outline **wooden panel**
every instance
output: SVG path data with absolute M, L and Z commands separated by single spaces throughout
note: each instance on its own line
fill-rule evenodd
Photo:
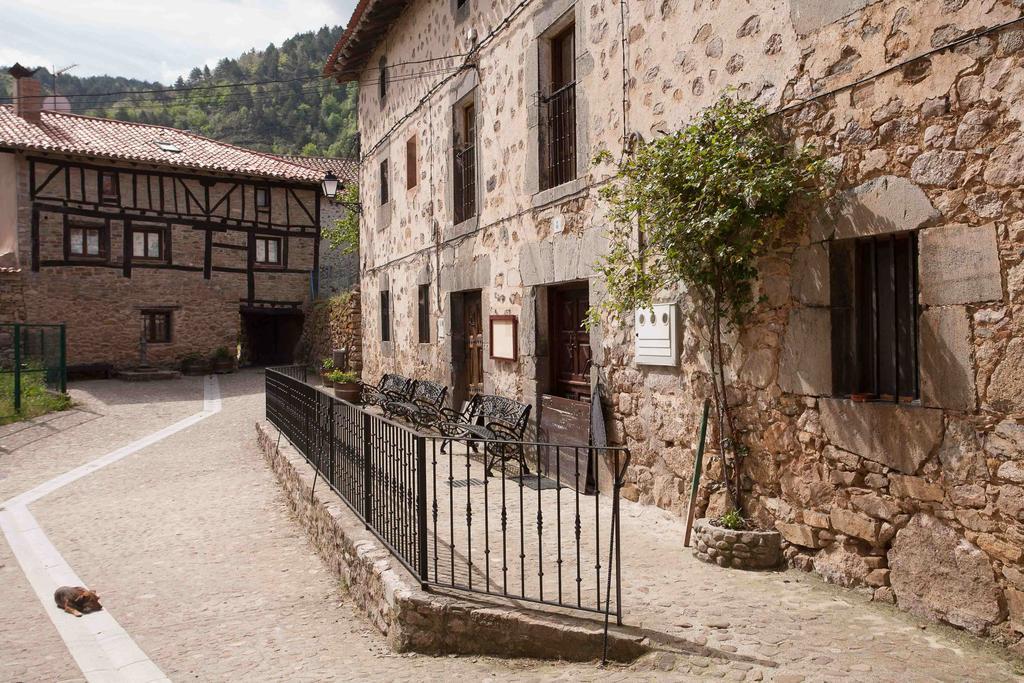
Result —
M 543 395 L 541 399 L 540 422 L 541 442 L 566 446 L 584 446 L 584 448 L 567 448 L 541 447 L 539 454 L 541 460 L 539 467 L 542 474 L 552 479 L 559 478 L 563 484 L 575 488 L 577 482 L 576 475 L 577 462 L 579 467 L 579 491 L 590 494 L 594 487 L 589 445 L 591 424 L 591 407 L 588 403 L 557 396 Z
M 584 287 L 575 287 L 570 289 L 557 289 L 553 291 L 552 322 L 553 351 L 552 380 L 553 394 L 571 399 L 590 402 L 590 372 L 591 354 L 589 334 L 584 325 L 589 306 L 588 290 Z

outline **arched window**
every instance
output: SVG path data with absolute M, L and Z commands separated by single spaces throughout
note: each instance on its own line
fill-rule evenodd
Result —
M 387 79 L 387 62 L 386 57 L 382 56 L 379 61 L 378 82 L 378 86 L 379 98 L 382 103 L 386 100 L 388 84 Z

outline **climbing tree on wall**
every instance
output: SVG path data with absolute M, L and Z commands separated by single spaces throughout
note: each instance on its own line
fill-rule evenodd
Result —
M 617 320 L 631 320 L 634 310 L 650 307 L 659 293 L 685 284 L 708 331 L 706 341 L 722 471 L 722 481 L 736 509 L 742 509 L 740 471 L 744 447 L 737 440 L 726 392 L 724 334 L 730 326 L 740 328 L 756 303 L 753 287 L 758 277 L 757 263 L 775 240 L 795 199 L 823 200 L 832 184 L 824 159 L 811 146 L 797 147 L 788 139 L 777 120 L 762 107 L 726 94 L 683 129 L 637 145 L 618 165 L 615 179 L 600 190 L 611 218 L 610 245 L 597 268 L 607 281 L 607 295 L 591 314 L 594 322 L 604 313 Z M 597 161 L 611 161 L 610 154 L 604 152 Z

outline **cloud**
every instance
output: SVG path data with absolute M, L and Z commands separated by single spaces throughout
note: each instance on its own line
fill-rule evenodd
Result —
M 62 67 L 74 63 L 79 65 L 73 73 L 80 76 L 102 74 L 118 75 L 165 82 L 172 81 L 195 66 L 214 65 L 221 57 L 233 57 L 250 48 L 262 49 L 272 42 L 276 44 L 299 32 L 314 31 L 323 26 L 347 23 L 356 0 L 161 0 L 114 1 L 110 0 L 78 0 L 58 4 L 48 0 L 0 0 L 0 16 L 4 17 L 0 35 L 0 63 L 8 64 L 19 61 L 25 64 Z

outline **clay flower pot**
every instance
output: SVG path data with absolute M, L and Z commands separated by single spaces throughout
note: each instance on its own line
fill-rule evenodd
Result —
M 357 382 L 334 383 L 334 392 L 336 397 L 351 403 L 358 403 L 360 398 L 361 385 Z

